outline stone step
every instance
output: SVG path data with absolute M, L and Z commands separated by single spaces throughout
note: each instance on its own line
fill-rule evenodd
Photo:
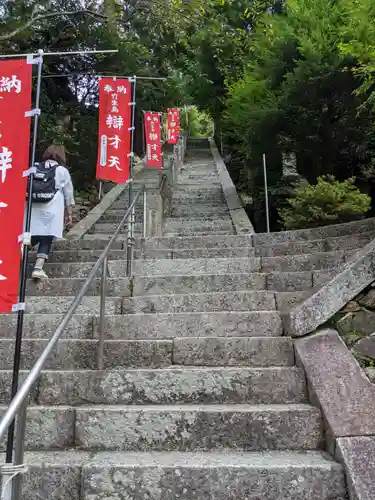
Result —
M 106 315 L 105 320 L 105 332 L 107 340 L 132 339 L 168 339 L 178 337 L 205 337 L 209 336 L 218 337 L 257 337 L 261 336 L 268 337 L 279 336 L 283 333 L 280 315 L 278 311 L 232 312 L 218 312 L 180 313 L 117 315 Z M 26 314 L 24 320 L 24 338 L 46 338 L 52 335 L 63 318 L 62 314 Z M 78 338 L 87 339 L 98 338 L 99 315 L 95 314 L 75 314 L 65 329 L 62 338 Z M 0 338 L 14 338 L 17 319 L 16 315 L 0 315 Z
M 143 295 L 174 294 L 183 294 L 195 292 L 200 292 L 198 293 L 255 290 L 266 290 L 282 292 L 297 291 L 308 291 L 313 287 L 314 281 L 314 273 L 306 271 L 307 272 L 287 273 L 267 273 L 218 274 L 163 276 L 144 277 L 140 276 L 136 276 L 133 281 L 133 296 Z M 324 274 L 326 280 L 330 279 L 331 274 L 326 272 L 321 272 L 319 279 L 323 282 Z M 120 286 L 113 285 L 108 288 L 120 289 Z
M 229 216 L 229 212 L 227 207 L 223 205 L 222 206 L 214 207 L 208 206 L 204 204 L 197 204 L 190 207 L 182 206 L 183 207 L 175 206 L 173 207 L 170 217 L 183 217 L 187 215 L 190 217 L 196 217 L 194 216 L 200 217 L 203 215 L 207 218 L 221 216 L 225 215 Z
M 291 266 L 300 268 L 298 270 L 304 271 L 312 268 L 331 268 L 346 262 L 352 254 L 352 252 L 332 252 L 330 253 L 322 253 L 302 255 L 288 255 L 280 257 L 265 258 L 261 258 L 262 267 L 265 272 L 274 271 L 281 272 L 290 270 Z M 135 258 L 143 257 L 149 259 L 179 259 L 214 258 L 218 257 L 223 258 L 232 258 L 255 257 L 255 252 L 253 247 L 232 247 L 223 249 L 207 248 L 199 248 L 175 250 L 165 249 L 150 250 L 146 248 L 144 252 L 135 252 Z M 52 251 L 49 262 L 94 262 L 99 258 L 103 251 L 99 249 L 93 249 L 89 250 L 56 250 Z M 109 251 L 109 260 L 126 260 L 126 248 L 122 249 Z M 30 259 L 33 263 L 36 258 L 36 252 L 30 252 Z M 305 266 L 309 269 L 303 269 Z
M 144 313 L 148 314 L 161 313 L 204 312 L 237 311 L 271 311 L 276 309 L 283 310 L 306 298 L 313 292 L 308 290 L 299 292 L 275 292 L 267 290 L 236 290 L 224 292 L 208 292 L 162 295 L 152 295 L 129 297 L 107 297 L 105 304 L 106 314 L 129 314 Z M 57 314 L 66 312 L 70 306 L 73 300 L 72 296 L 51 296 L 39 295 L 30 296 L 26 302 L 26 314 L 49 314 L 52 310 Z M 85 296 L 77 310 L 77 314 L 94 314 L 98 312 L 100 307 L 100 296 Z
M 189 228 L 183 229 L 183 228 L 179 230 L 174 232 L 166 232 L 164 233 L 166 237 L 170 237 L 189 236 L 196 235 L 197 233 L 203 236 L 209 236 L 214 233 L 213 232 L 210 230 L 204 228 L 200 231 L 197 231 L 193 229 Z M 234 235 L 235 233 L 234 227 L 231 229 L 215 230 L 214 232 L 215 235 Z
M 105 223 L 97 222 L 99 223 L 94 224 L 92 228 L 90 229 L 90 233 L 107 233 L 113 235 L 113 234 L 116 230 L 119 224 Z M 142 234 L 143 228 L 143 223 L 139 222 L 135 222 L 134 229 L 135 233 Z M 128 230 L 127 225 L 125 225 L 121 231 L 121 234 L 127 234 Z
M 233 258 L 254 257 L 255 255 L 254 247 L 245 247 L 215 248 L 204 248 L 182 249 L 149 249 L 146 247 L 142 252 L 136 253 L 136 257 L 148 259 L 172 259 L 187 258 L 191 259 L 198 258 Z
M 65 314 L 72 303 L 73 298 L 68 296 L 32 296 L 27 298 L 25 310 L 26 314 L 48 314 L 52 311 L 56 314 Z M 99 311 L 100 305 L 100 297 L 91 296 L 84 297 L 80 306 L 78 305 L 77 314 L 91 314 Z M 122 297 L 108 297 L 105 304 L 106 314 L 122 314 Z
M 275 293 L 268 291 L 237 291 L 229 292 L 192 293 L 177 295 L 153 295 L 124 298 L 122 302 L 122 314 L 144 313 L 148 314 L 159 313 L 205 312 L 236 311 L 271 311 L 276 309 Z
M 212 248 L 219 249 L 217 248 L 243 247 L 245 246 L 252 247 L 252 235 L 214 235 L 206 236 L 198 235 L 200 236 L 178 237 L 148 238 L 146 241 L 146 249 L 182 249 L 205 248 Z
M 234 228 L 231 219 L 222 219 L 199 221 L 199 220 L 179 218 L 177 219 L 167 219 L 164 224 L 164 230 L 167 235 L 171 233 L 184 235 L 185 234 L 208 233 L 216 234 L 216 231 L 225 231 L 229 234 L 234 234 Z
M 189 259 L 182 259 L 163 259 L 136 261 L 134 262 L 133 271 L 134 275 L 150 276 L 185 275 L 218 274 L 247 273 L 260 270 L 261 264 L 260 259 L 256 258 L 223 258 L 207 259 L 203 258 Z M 111 276 L 119 276 L 124 275 L 126 263 L 119 261 L 109 261 L 109 271 Z
M 126 369 L 109 371 L 87 370 L 64 371 L 46 370 L 42 372 L 40 379 L 31 396 L 31 403 L 42 405 L 68 405 L 72 406 L 101 404 L 108 405 L 145 405 L 206 404 L 274 404 L 281 403 L 286 404 L 307 402 L 304 372 L 294 367 L 240 368 L 202 368 L 172 367 L 157 369 Z M 0 371 L 0 399 L 2 404 L 8 402 L 12 371 Z M 23 378 L 28 372 L 22 372 Z
M 276 233 L 268 233 L 261 234 L 259 233 L 254 235 L 254 241 L 256 245 L 272 245 L 292 241 L 306 241 L 329 238 L 341 236 L 347 236 L 351 238 L 353 234 L 361 234 L 367 232 L 375 232 L 375 218 L 370 218 L 357 221 L 335 225 L 331 225 L 310 229 L 304 229 L 292 231 L 284 231 Z
M 109 406 L 77 407 L 75 411 L 75 424 L 74 429 L 75 443 L 80 449 L 93 450 L 144 451 L 205 451 L 217 449 L 252 450 L 313 449 L 320 448 L 322 437 L 321 420 L 319 410 L 309 405 L 298 404 L 280 405 L 229 405 L 138 406 Z M 293 429 L 292 433 L 284 432 L 285 428 Z M 58 407 L 55 413 L 59 413 Z
M 321 270 L 333 268 L 341 265 L 348 261 L 353 254 L 353 250 L 346 252 L 333 252 L 319 253 L 300 255 L 287 255 L 279 257 L 271 257 L 261 258 L 261 271 L 266 272 L 301 271 L 312 270 Z
M 326 453 L 315 451 L 294 452 L 288 451 L 256 452 L 201 452 L 197 453 L 165 452 L 143 453 L 106 452 L 92 453 L 74 451 L 44 452 L 26 452 L 25 463 L 32 466 L 32 482 L 27 476 L 23 482 L 23 499 L 46 498 L 50 500 L 92 500 L 102 498 L 109 500 L 129 499 L 144 500 L 146 494 L 148 500 L 190 500 L 194 499 L 241 500 L 347 500 L 345 479 L 342 467 L 331 459 Z
M 270 257 L 295 254 L 308 254 L 326 252 L 335 252 L 355 250 L 361 248 L 371 241 L 375 236 L 375 232 L 368 232 L 361 234 L 353 234 L 349 236 L 340 236 L 331 238 L 306 241 L 292 241 L 270 245 L 256 246 L 255 249 L 256 256 L 261 257 Z
M 104 249 L 89 249 L 85 250 L 53 250 L 49 258 L 49 262 L 89 262 L 94 263 L 101 255 Z M 108 255 L 109 260 L 117 260 L 121 259 L 126 260 L 126 248 L 123 249 L 111 250 Z M 36 259 L 36 252 L 30 252 L 30 261 L 33 263 Z
M 52 248 L 52 251 L 58 251 L 91 250 L 104 250 L 108 243 L 105 238 L 91 237 L 85 237 L 84 239 L 72 240 L 67 239 L 55 241 Z M 124 248 L 124 238 L 118 238 L 113 244 L 112 250 L 119 250 Z M 88 235 L 91 236 L 96 236 L 94 235 Z
M 105 360 L 107 368 L 126 367 L 145 367 L 158 368 L 172 365 L 173 344 L 172 340 L 152 339 L 154 340 L 143 340 L 105 341 Z M 80 369 L 97 369 L 97 360 L 98 341 L 70 339 L 64 339 L 59 341 L 58 347 L 45 363 L 45 369 L 69 370 Z M 22 346 L 22 357 L 21 364 L 23 369 L 31 369 L 48 343 L 48 339 L 24 339 Z M 0 339 L 0 369 L 7 370 L 13 366 L 14 344 L 14 339 Z
M 294 354 L 293 345 L 290 339 L 281 337 L 219 338 L 183 338 L 167 340 L 154 339 L 150 340 L 106 340 L 104 344 L 104 353 L 103 357 L 104 369 L 111 369 L 131 367 L 160 367 L 173 365 L 200 366 L 259 366 L 263 367 L 272 366 L 292 366 L 294 362 Z M 45 364 L 45 369 L 68 370 L 74 370 L 79 369 L 88 370 L 97 369 L 98 340 L 63 339 Z M 41 354 L 47 343 L 48 339 L 24 339 L 22 345 L 22 369 L 30 369 Z M 14 344 L 14 339 L 0 339 L 0 369 L 7 370 L 13 366 Z
M 41 297 L 46 296 L 56 296 L 60 295 L 65 296 L 76 296 L 79 290 L 81 289 L 85 282 L 85 278 L 50 278 L 47 280 L 36 280 L 28 279 L 27 284 L 27 297 L 33 296 L 37 296 Z M 108 297 L 128 297 L 132 295 L 132 280 L 126 278 L 108 278 L 106 284 L 106 293 Z M 97 277 L 92 283 L 86 295 L 89 296 L 95 296 L 100 295 L 101 280 Z
M 227 405 L 155 405 L 151 406 L 121 405 L 111 406 L 103 405 L 74 407 L 70 406 L 29 406 L 25 446 L 26 450 L 52 450 L 75 447 L 82 450 L 92 451 L 99 450 L 136 451 L 195 451 L 230 450 L 256 451 L 261 450 L 313 450 L 321 447 L 322 433 L 320 413 L 318 409 L 305 404 L 263 405 Z M 4 414 L 6 407 L 2 406 L 0 410 L 0 416 Z M 291 428 L 294 432 L 284 432 Z

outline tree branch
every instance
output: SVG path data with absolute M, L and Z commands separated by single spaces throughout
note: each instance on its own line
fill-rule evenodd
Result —
M 8 40 L 12 38 L 23 31 L 31 27 L 35 22 L 42 21 L 49 18 L 60 16 L 74 16 L 80 14 L 85 14 L 103 20 L 107 20 L 106 16 L 96 12 L 87 9 L 83 9 L 72 11 L 68 11 L 45 13 L 46 14 L 34 15 L 37 13 L 37 9 L 34 9 L 30 18 L 26 23 L 20 26 L 11 32 L 0 36 L 0 41 Z

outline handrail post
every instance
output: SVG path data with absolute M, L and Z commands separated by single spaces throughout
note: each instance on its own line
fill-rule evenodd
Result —
M 133 207 L 131 211 L 129 224 L 128 225 L 128 230 L 127 253 L 127 269 L 126 269 L 128 278 L 129 277 L 131 277 L 132 273 L 133 249 L 134 249 L 134 236 L 135 214 L 135 208 Z
M 97 356 L 97 366 L 98 370 L 103 370 L 104 341 L 105 335 L 105 311 L 107 284 L 107 274 L 108 260 L 108 256 L 106 256 L 102 264 L 101 274 L 100 295 L 100 313 L 99 332 L 99 336 Z
M 21 466 L 24 462 L 24 458 L 25 436 L 26 430 L 27 410 L 28 402 L 26 399 L 20 408 L 17 419 L 16 424 L 16 436 L 15 441 L 14 462 L 15 466 Z M 21 500 L 22 482 L 22 473 L 21 471 L 13 478 L 13 483 L 12 500 Z
M 146 190 L 145 188 L 143 195 L 143 238 L 146 238 L 147 236 L 147 195 Z

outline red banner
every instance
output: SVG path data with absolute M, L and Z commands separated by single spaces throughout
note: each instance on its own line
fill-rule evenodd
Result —
M 161 168 L 163 167 L 162 148 L 161 133 L 160 114 L 155 112 L 145 112 L 144 115 L 145 132 L 146 140 L 146 167 L 152 167 Z
M 111 181 L 117 183 L 124 183 L 128 180 L 130 171 L 131 135 L 131 120 L 132 108 L 131 104 L 132 88 L 130 81 L 125 79 L 101 78 L 99 85 L 99 136 L 98 155 L 96 175 L 97 179 Z
M 167 135 L 167 139 L 169 144 L 177 144 L 180 133 L 180 111 L 177 107 L 172 109 L 168 109 Z
M 27 64 L 26 60 L 11 60 L 9 61 L 0 61 L 0 232 L 1 236 L 0 255 L 0 313 L 7 313 L 12 312 L 12 306 L 18 303 L 19 274 L 20 270 L 21 252 L 20 237 L 23 233 L 23 225 L 27 180 L 22 174 L 29 169 L 30 117 L 25 117 L 25 113 L 31 111 L 32 73 L 32 65 Z

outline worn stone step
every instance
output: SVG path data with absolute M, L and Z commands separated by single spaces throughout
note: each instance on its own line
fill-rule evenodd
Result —
M 217 449 L 252 450 L 315 449 L 320 447 L 322 439 L 321 419 L 319 410 L 309 405 L 298 404 L 280 405 L 229 405 L 133 406 L 111 406 L 77 407 L 75 414 L 75 443 L 79 448 L 87 450 L 152 451 L 205 451 Z M 285 429 L 293 429 L 293 432 L 285 432 Z
M 27 298 L 25 312 L 34 314 L 48 314 L 52 311 L 56 314 L 63 313 L 64 315 L 72 303 L 73 298 L 68 296 L 32 296 Z M 92 296 L 87 296 L 83 298 L 80 307 L 78 305 L 77 314 L 90 314 L 98 312 L 100 307 L 100 297 Z M 122 311 L 122 298 L 118 297 L 108 297 L 105 304 L 106 314 L 120 314 Z
M 35 280 L 29 279 L 27 282 L 27 297 L 34 296 L 56 296 L 60 295 L 65 296 L 76 296 L 79 291 L 85 283 L 85 278 L 61 278 L 50 278 L 47 280 Z M 132 279 L 126 278 L 108 278 L 106 282 L 106 293 L 108 297 L 128 297 L 132 295 Z M 92 283 L 87 293 L 87 296 L 100 295 L 101 280 L 97 277 Z
M 252 336 L 281 336 L 283 331 L 281 322 L 280 313 L 275 311 L 235 312 L 223 311 L 225 312 L 203 312 L 193 313 L 110 315 L 105 316 L 105 332 L 107 340 L 130 339 L 168 339 L 177 337 L 218 336 L 226 337 L 239 336 L 247 337 Z M 52 335 L 63 318 L 62 314 L 26 314 L 24 320 L 24 337 L 29 338 L 44 338 Z M 87 339 L 98 338 L 99 315 L 95 314 L 74 315 L 64 331 L 62 338 L 78 338 Z M 17 319 L 16 315 L 0 315 L 0 338 L 14 338 Z
M 203 258 L 199 259 L 157 259 L 135 260 L 133 264 L 133 274 L 142 276 L 179 275 L 225 274 L 248 273 L 260 270 L 260 260 L 257 258 L 224 258 L 208 259 Z M 87 277 L 96 261 L 79 263 L 80 262 L 54 262 L 46 263 L 44 268 L 48 275 L 53 278 L 83 278 Z M 116 261 L 109 261 L 108 266 L 109 274 L 109 278 L 126 277 L 126 261 L 121 259 Z M 98 270 L 98 276 L 100 276 L 100 270 Z
M 109 406 L 105 405 L 85 406 L 28 406 L 25 446 L 26 450 L 53 450 L 74 447 L 84 450 L 153 451 L 207 451 L 225 449 L 253 451 L 258 450 L 286 450 L 315 449 L 320 447 L 322 438 L 320 411 L 310 405 L 302 404 L 274 405 L 157 405 L 149 406 L 123 405 Z M 0 417 L 4 414 L 6 407 L 0 406 Z M 293 429 L 293 432 L 284 432 L 284 428 Z
M 164 339 L 142 340 L 105 340 L 103 358 L 103 365 L 105 369 L 148 366 L 156 367 L 175 365 L 218 366 L 292 366 L 294 362 L 294 352 L 293 345 L 290 339 L 281 337 L 237 338 L 226 339 L 218 338 L 182 338 L 171 340 Z M 61 370 L 88 369 L 97 369 L 98 340 L 63 339 L 46 363 L 45 368 Z M 47 344 L 47 339 L 26 339 L 22 342 L 22 365 L 24 369 L 29 369 L 40 355 Z M 0 339 L 0 369 L 7 370 L 13 366 L 14 343 L 13 339 Z
M 65 371 L 49 370 L 43 371 L 39 381 L 32 394 L 31 403 L 43 405 L 70 405 L 74 406 L 91 404 L 118 405 L 116 404 L 136 405 L 149 404 L 216 404 L 237 403 L 256 404 L 299 403 L 306 402 L 306 385 L 303 371 L 295 367 L 268 367 L 264 368 L 234 367 L 221 368 L 185 367 L 171 367 L 159 369 L 117 369 L 112 371 L 84 370 Z M 12 371 L 0 371 L 0 403 L 4 404 L 8 402 Z M 22 372 L 23 378 L 28 372 Z
M 151 340 L 125 340 L 105 341 L 104 354 L 105 367 L 109 368 L 126 367 L 152 367 L 157 368 L 172 365 L 173 341 L 169 340 L 155 339 Z M 92 369 L 97 368 L 97 362 L 98 340 L 64 339 L 59 341 L 58 346 L 46 361 L 45 368 L 59 370 Z M 21 364 L 23 369 L 30 369 L 36 361 L 48 343 L 48 339 L 24 339 L 22 346 L 22 355 Z M 13 366 L 14 344 L 14 339 L 0 339 L 0 369 L 7 370 Z
M 25 457 L 25 464 L 32 466 L 32 481 L 28 473 L 23 482 L 23 499 L 46 498 L 50 500 L 92 500 L 102 498 L 109 500 L 129 499 L 144 500 L 146 494 L 148 500 L 199 500 L 203 499 L 232 500 L 347 500 L 344 474 L 341 465 L 333 461 L 327 454 L 316 451 L 293 452 L 289 451 L 254 452 L 201 452 L 197 453 L 167 452 L 144 453 L 140 452 L 108 452 L 90 453 L 82 451 L 66 451 L 52 452 L 26 452 Z
M 173 360 L 173 364 L 180 365 L 193 366 L 292 366 L 294 363 L 294 349 L 292 339 L 285 337 L 252 337 L 248 338 L 240 337 L 225 338 L 215 337 L 203 337 L 198 338 L 182 338 L 174 339 L 172 352 Z
M 183 217 L 189 213 L 189 217 L 195 216 L 202 217 L 200 216 L 211 217 L 215 217 L 223 215 L 229 215 L 229 211 L 227 207 L 223 205 L 215 207 L 208 206 L 203 203 L 196 204 L 190 207 L 182 206 L 180 207 L 175 205 L 172 209 L 171 217 Z
M 342 236 L 324 239 L 304 241 L 290 241 L 276 244 L 260 246 L 256 246 L 255 249 L 256 256 L 261 257 L 270 257 L 295 254 L 307 254 L 327 252 L 335 252 L 355 250 L 361 248 L 369 242 L 375 237 L 375 232 L 367 232 L 362 234 L 354 234 L 349 236 Z
M 232 258 L 255 257 L 254 247 L 243 247 L 217 248 L 204 248 L 182 249 L 148 249 L 147 246 L 144 250 L 136 252 L 136 257 L 148 259 L 169 259 L 190 258 L 188 259 L 197 258 Z
M 204 248 L 220 248 L 252 246 L 252 235 L 214 235 L 206 236 L 198 235 L 200 236 L 178 237 L 148 238 L 146 241 L 146 249 L 181 249 Z
M 279 257 L 269 257 L 261 258 L 261 268 L 262 272 L 273 272 L 317 270 L 323 270 L 337 267 L 342 265 L 349 260 L 353 253 L 351 250 L 347 252 L 332 252 L 298 255 L 286 255 Z
M 222 292 L 240 290 L 267 290 L 267 275 L 258 273 L 244 273 L 242 274 L 214 274 L 200 275 L 162 276 L 148 277 L 136 276 L 133 280 L 133 296 L 145 295 L 180 294 L 193 293 Z M 311 273 L 309 273 L 309 287 L 311 288 L 312 284 Z
M 229 292 L 192 293 L 177 295 L 154 295 L 124 298 L 122 304 L 122 314 L 146 313 L 148 314 L 159 313 L 205 312 L 236 311 L 271 311 L 276 309 L 275 293 L 268 291 L 237 291 Z
M 333 225 L 310 229 L 305 229 L 290 231 L 285 231 L 274 233 L 254 234 L 254 241 L 256 245 L 271 245 L 291 241 L 305 241 L 329 238 L 340 236 L 345 236 L 352 237 L 353 234 L 359 234 L 371 231 L 375 232 L 375 218 L 362 219 L 363 220 L 340 224 Z
M 230 216 L 220 216 L 213 219 L 208 219 L 204 217 L 196 217 L 191 219 L 187 216 L 183 216 L 185 217 L 167 218 L 165 221 L 164 226 L 166 232 L 172 232 L 180 230 L 182 228 L 186 228 L 195 229 L 200 232 L 201 228 L 206 228 L 206 230 L 212 230 L 213 234 L 217 230 L 221 230 L 233 227 L 232 226 L 232 220 Z
M 57 314 L 51 313 L 49 314 L 28 314 L 24 316 L 23 338 L 49 338 L 54 332 L 63 318 L 63 314 Z M 89 314 L 84 315 L 78 314 L 74 315 L 64 330 L 61 338 L 93 338 L 93 316 Z M 17 318 L 17 314 L 2 314 L 0 317 L 0 339 L 9 338 L 14 339 L 16 330 Z
M 182 229 L 174 232 L 166 232 L 164 233 L 166 237 L 170 237 L 189 236 L 197 234 L 197 233 L 203 236 L 210 236 L 213 232 L 213 231 L 207 229 L 207 230 L 204 229 L 200 231 L 196 231 L 189 228 L 184 229 L 186 230 Z M 235 233 L 234 227 L 231 229 L 215 230 L 213 234 L 218 235 L 234 235 Z
M 89 232 L 92 233 L 105 233 L 113 235 L 113 234 L 116 230 L 118 226 L 118 224 L 114 223 L 106 223 L 98 222 L 93 225 Z M 137 221 L 134 225 L 134 232 L 137 234 L 142 234 L 143 230 L 143 223 Z M 121 234 L 127 234 L 128 230 L 127 224 L 126 226 L 125 224 L 122 230 L 121 229 Z
M 104 250 L 108 243 L 109 242 L 104 239 L 97 237 L 91 238 L 85 238 L 76 240 L 70 239 L 59 240 L 53 243 L 52 251 L 61 251 L 66 250 L 70 251 L 79 250 Z M 114 243 L 112 249 L 115 250 L 120 250 L 124 248 L 124 238 L 118 238 Z
M 49 260 L 50 263 L 59 262 L 95 262 L 101 255 L 104 249 L 88 249 L 86 250 L 56 250 L 52 251 Z M 111 260 L 126 260 L 126 248 L 122 249 L 111 250 L 107 257 Z M 30 261 L 34 262 L 36 258 L 36 252 L 30 252 Z
M 261 263 L 259 258 L 223 258 L 209 259 L 205 258 L 187 259 L 181 258 L 179 259 L 159 259 L 139 260 L 134 262 L 133 271 L 133 275 L 150 276 L 184 275 L 219 274 L 246 273 L 256 271 L 260 271 Z M 119 276 L 124 275 L 126 263 L 119 261 L 110 261 L 108 265 L 111 276 Z
M 266 290 L 278 292 L 310 291 L 315 287 L 329 280 L 333 276 L 332 272 L 325 271 L 312 273 L 305 270 L 305 272 L 267 273 L 243 273 L 221 274 L 188 275 L 166 276 L 135 276 L 133 280 L 133 296 L 143 295 L 174 294 L 198 293 L 236 291 Z

